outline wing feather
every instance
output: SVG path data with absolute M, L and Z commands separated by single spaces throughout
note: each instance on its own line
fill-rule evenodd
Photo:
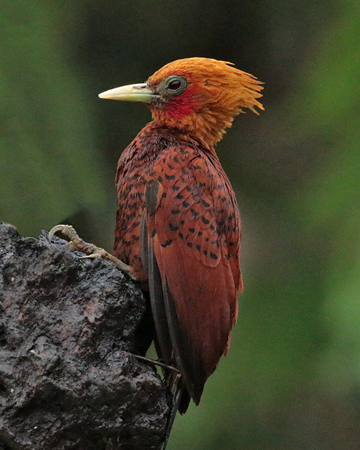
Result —
M 157 343 L 157 347 L 160 352 L 159 357 L 167 364 L 171 364 L 172 352 L 172 348 L 164 300 L 164 295 L 162 285 L 162 281 L 158 265 L 154 253 L 154 247 L 153 240 L 149 235 L 146 220 L 146 211 L 142 217 L 140 231 L 140 248 L 143 266 L 148 276 L 148 283 L 149 287 L 150 301 L 155 327 Z M 151 211 L 155 212 L 156 208 L 154 202 L 161 185 L 157 182 L 148 185 L 145 194 L 145 204 L 147 211 Z
M 215 154 L 202 152 L 198 149 L 170 148 L 161 153 L 161 163 L 154 165 L 152 174 L 158 180 L 149 182 L 145 190 L 146 224 L 142 225 L 142 258 L 146 259 L 144 266 L 148 274 L 151 302 L 158 339 L 162 353 L 167 359 L 172 357 L 184 377 L 185 385 L 195 402 L 199 403 L 205 381 L 215 369 L 222 354 L 226 352 L 229 341 L 229 334 L 237 315 L 237 294 L 242 285 L 238 258 L 240 245 L 240 218 L 233 190 Z

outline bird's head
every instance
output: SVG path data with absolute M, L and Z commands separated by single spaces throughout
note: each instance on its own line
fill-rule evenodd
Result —
M 250 74 L 237 69 L 230 63 L 213 59 L 195 57 L 173 61 L 166 65 L 152 75 L 146 83 L 124 86 L 107 91 L 98 95 L 101 98 L 148 103 L 154 120 L 158 123 L 178 128 L 185 131 L 209 145 L 213 145 L 221 139 L 226 129 L 231 126 L 234 117 L 246 108 L 256 113 L 255 107 L 263 109 L 262 105 L 257 99 L 262 96 L 260 92 L 263 88 L 260 81 Z

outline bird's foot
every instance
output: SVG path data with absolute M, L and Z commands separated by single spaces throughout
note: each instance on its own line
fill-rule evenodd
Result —
M 57 225 L 52 228 L 49 233 L 48 237 L 50 242 L 55 234 L 59 232 L 70 240 L 68 244 L 71 250 L 74 251 L 76 250 L 86 254 L 80 259 L 90 259 L 101 258 L 111 262 L 120 270 L 126 273 L 134 280 L 136 279 L 130 267 L 126 264 L 103 249 L 91 243 L 86 242 L 80 238 L 76 231 L 72 226 L 68 225 Z
M 176 374 L 180 374 L 180 371 L 176 368 L 172 366 L 168 365 L 157 360 L 153 360 L 153 359 L 138 355 L 132 353 L 126 352 L 127 353 L 133 356 L 138 359 L 159 367 L 164 368 L 171 371 L 175 372 Z

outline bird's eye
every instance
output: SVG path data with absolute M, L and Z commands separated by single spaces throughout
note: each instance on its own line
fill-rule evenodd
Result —
M 171 75 L 161 83 L 160 88 L 160 89 L 166 97 L 167 96 L 179 95 L 180 94 L 184 91 L 188 84 L 186 80 L 183 78 L 179 76 L 175 75 Z
M 181 86 L 181 81 L 179 80 L 175 80 L 171 81 L 168 85 L 168 90 L 174 91 L 178 90 Z

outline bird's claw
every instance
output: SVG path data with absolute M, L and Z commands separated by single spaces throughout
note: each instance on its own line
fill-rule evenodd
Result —
M 50 242 L 56 233 L 60 233 L 69 239 L 68 245 L 72 251 L 76 250 L 86 254 L 79 259 L 92 259 L 101 258 L 110 261 L 120 270 L 127 273 L 134 281 L 136 279 L 130 267 L 126 264 L 103 249 L 91 243 L 89 243 L 80 238 L 76 231 L 72 226 L 60 224 L 53 227 L 50 231 L 48 237 Z
M 80 239 L 78 235 L 73 227 L 69 225 L 60 224 L 55 226 L 49 231 L 48 236 L 50 243 L 54 236 L 57 232 L 60 232 L 65 236 L 72 240 L 73 240 L 73 237 L 78 237 L 76 238 Z
M 99 253 L 101 252 L 96 252 L 89 255 L 87 255 L 80 257 L 78 258 L 80 259 L 93 259 L 100 258 L 103 256 Z
M 166 364 L 158 360 L 153 360 L 153 359 L 138 355 L 128 352 L 123 352 L 130 355 L 131 355 L 137 359 L 144 361 L 151 364 L 155 366 L 158 366 L 162 368 L 176 373 L 176 375 L 181 375 L 181 374 L 180 370 L 173 366 L 169 365 Z

